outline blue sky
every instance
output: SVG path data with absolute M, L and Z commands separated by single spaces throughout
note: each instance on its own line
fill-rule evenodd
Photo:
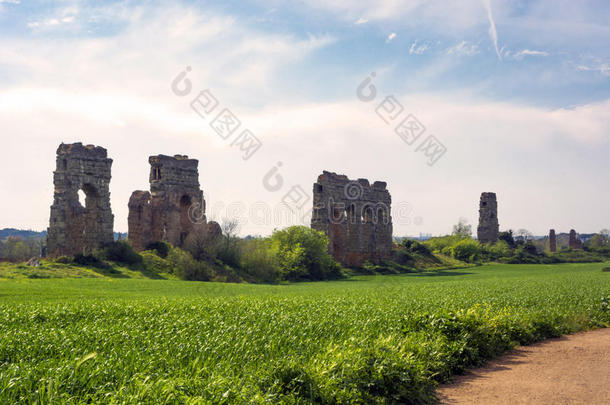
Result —
M 5 157 L 1 163 L 0 194 L 20 197 L 3 199 L 0 226 L 46 228 L 52 196 L 52 172 L 57 144 L 78 141 L 105 146 L 114 160 L 111 190 L 116 230 L 126 231 L 127 201 L 132 190 L 148 188 L 148 155 L 181 153 L 200 159 L 200 182 L 208 197 L 208 217 L 242 216 L 242 233 L 269 233 L 273 228 L 298 223 L 301 219 L 273 220 L 256 217 L 268 207 L 272 214 L 292 185 L 310 192 L 313 181 L 323 169 L 387 182 L 394 201 L 395 234 L 446 233 L 461 216 L 476 225 L 478 197 L 482 191 L 498 192 L 501 229 L 526 228 L 540 235 L 552 228 L 561 231 L 593 232 L 610 227 L 608 177 L 610 145 L 610 5 L 603 1 L 448 1 L 352 0 L 160 2 L 0 1 L 0 124 Z M 170 92 L 170 83 L 188 65 L 192 69 L 188 76 L 196 90 L 210 89 L 224 107 L 229 108 L 264 144 L 258 153 L 247 161 L 188 106 L 192 96 L 181 98 Z M 387 96 L 394 95 L 408 114 L 413 114 L 448 150 L 432 167 L 415 146 L 406 145 L 375 113 L 376 106 Z M 378 99 L 365 104 L 356 97 L 356 87 L 373 72 Z M 260 180 L 280 161 L 284 189 L 269 193 Z

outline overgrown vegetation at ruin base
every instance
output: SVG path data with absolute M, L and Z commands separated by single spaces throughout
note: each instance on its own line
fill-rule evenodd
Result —
M 360 276 L 343 281 L 265 285 L 111 279 L 2 280 L 0 286 L 0 403 L 432 403 L 435 385 L 514 346 L 583 329 L 609 326 L 610 274 L 601 270 L 610 263 L 539 265 L 487 265 L 465 269 L 386 276 Z

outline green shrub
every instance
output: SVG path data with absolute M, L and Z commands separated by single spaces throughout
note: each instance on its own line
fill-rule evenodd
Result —
M 171 246 L 169 243 L 161 241 L 154 241 L 156 242 L 149 243 L 146 248 L 145 250 L 155 251 L 155 254 L 160 257 L 164 259 L 168 257 L 167 256 L 171 248 Z
M 405 239 L 404 241 L 403 239 L 402 245 L 405 249 L 407 252 L 425 255 L 430 255 L 431 251 L 429 247 L 422 243 L 414 240 Z
M 190 253 L 175 247 L 172 247 L 168 253 L 167 260 L 173 268 L 176 275 L 183 280 L 188 280 L 209 281 L 213 276 L 213 271 L 206 262 L 199 262 L 194 259 Z
M 163 273 L 170 274 L 174 273 L 174 267 L 171 262 L 161 257 L 157 253 L 157 249 L 150 251 L 144 251 L 140 253 L 143 259 L 144 267 L 148 270 L 159 274 Z
M 451 247 L 451 252 L 453 257 L 459 260 L 467 262 L 472 263 L 478 260 L 480 256 L 481 252 L 481 246 L 479 242 L 469 238 L 467 239 L 463 239 L 458 242 Z
M 563 249 L 556 253 L 552 256 L 558 259 L 562 262 L 580 263 L 591 262 L 601 262 L 605 259 L 603 257 L 594 252 L 588 252 L 583 250 L 577 249 Z
M 510 231 L 504 231 L 499 233 L 498 238 L 501 241 L 503 241 L 507 243 L 510 248 L 515 248 L 517 244 L 516 243 L 513 237 L 513 233 L 512 230 L 508 230 Z
M 396 249 L 394 250 L 393 251 L 393 257 L 396 262 L 402 265 L 406 265 L 412 263 L 414 259 L 411 253 L 408 252 L 404 249 Z
M 102 260 L 97 257 L 93 255 L 84 255 L 79 253 L 75 255 L 72 261 L 76 264 L 83 266 L 93 267 L 103 269 L 108 269 L 110 266 Z
M 430 248 L 430 250 L 437 252 L 442 252 L 446 255 L 446 253 L 442 251 L 446 248 L 450 248 L 460 241 L 466 238 L 460 235 L 446 235 L 448 236 L 436 237 L 432 238 L 424 242 L 425 245 Z
M 114 241 L 105 246 L 99 253 L 100 258 L 112 261 L 129 265 L 133 265 L 142 263 L 142 256 L 136 252 L 128 242 L 124 241 Z
M 502 240 L 498 240 L 495 244 L 488 244 L 482 245 L 483 252 L 486 254 L 488 260 L 496 261 L 500 261 L 511 256 L 512 255 L 512 251 L 509 245 L 506 241 Z
M 256 281 L 269 282 L 273 282 L 279 280 L 279 271 L 276 260 L 271 249 L 271 242 L 269 238 L 256 238 L 242 241 L 241 254 L 241 268 L 249 275 L 253 277 Z
M 222 243 L 219 245 L 221 246 L 217 253 L 217 258 L 223 262 L 223 263 L 236 268 L 240 266 L 241 256 L 241 252 L 237 243 L 226 244 Z
M 327 251 L 328 237 L 322 232 L 303 226 L 293 226 L 282 230 L 274 230 L 271 240 L 271 248 L 281 276 L 285 280 L 295 281 L 304 280 L 322 280 L 341 277 L 340 267 Z
M 56 263 L 65 264 L 69 264 L 73 262 L 74 260 L 74 258 L 69 256 L 60 256 L 52 260 L 56 262 Z

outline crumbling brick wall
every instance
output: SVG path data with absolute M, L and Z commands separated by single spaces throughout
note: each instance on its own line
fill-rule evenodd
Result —
M 206 226 L 205 203 L 198 179 L 198 161 L 183 155 L 176 155 L 172 157 L 163 155 L 149 157 L 149 162 L 151 166 L 149 179 L 151 191 L 134 191 L 128 203 L 129 212 L 128 221 L 129 240 L 136 250 L 143 250 L 153 241 L 166 241 L 175 246 L 182 246 L 188 234 L 199 226 Z
M 499 231 L 498 215 L 496 194 L 491 192 L 485 192 L 481 194 L 479 209 L 479 222 L 477 230 L 477 237 L 480 243 L 494 243 L 498 241 Z
M 57 150 L 56 167 L 54 174 L 54 199 L 51 207 L 50 222 L 47 239 L 47 252 L 48 256 L 73 255 L 79 253 L 88 253 L 113 241 L 113 228 L 114 218 L 111 210 L 109 186 L 111 175 L 112 159 L 108 159 L 106 149 L 92 145 L 85 146 L 81 143 L 67 144 L 62 143 Z M 78 194 L 79 190 L 83 191 L 86 197 L 84 206 L 80 203 Z
M 371 186 L 367 179 L 350 180 L 346 176 L 324 171 L 313 186 L 313 207 L 311 227 L 325 233 L 329 238 L 329 251 L 336 260 L 347 266 L 360 266 L 366 261 L 377 262 L 382 259 L 390 256 L 392 248 L 392 236 L 391 197 L 385 182 L 375 181 Z

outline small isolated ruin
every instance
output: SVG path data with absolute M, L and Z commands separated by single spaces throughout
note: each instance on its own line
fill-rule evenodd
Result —
M 211 222 L 208 226 L 205 214 L 205 203 L 198 179 L 198 161 L 183 155 L 168 156 L 164 155 L 158 155 L 149 157 L 149 162 L 151 166 L 149 179 L 150 185 L 150 191 L 133 191 L 128 204 L 129 211 L 128 220 L 128 238 L 133 247 L 137 250 L 144 250 L 151 243 L 155 241 L 166 241 L 175 246 L 182 246 L 188 234 L 198 227 L 206 227 L 210 232 L 218 233 L 219 229 L 218 224 Z
M 549 248 L 551 252 L 556 252 L 557 248 L 557 241 L 556 234 L 554 229 L 551 229 L 549 233 Z
M 66 144 L 62 143 L 57 150 L 56 169 L 54 173 L 54 199 L 51 207 L 50 222 L 47 239 L 47 254 L 53 257 L 83 253 L 87 254 L 113 241 L 113 228 L 114 218 L 111 210 L 109 186 L 111 175 L 112 159 L 108 159 L 106 149 L 92 145 L 85 146 L 81 143 Z M 79 201 L 79 190 L 85 195 L 84 202 Z
M 477 230 L 477 237 L 480 243 L 494 243 L 498 241 L 499 232 L 499 228 L 497 206 L 496 194 L 491 192 L 483 192 L 480 197 L 479 214 L 479 222 Z
M 366 261 L 376 262 L 390 256 L 392 247 L 392 237 L 391 198 L 384 182 L 376 181 L 371 185 L 367 179 L 350 180 L 346 176 L 324 171 L 313 185 L 313 208 L 311 224 L 311 228 L 324 232 L 329 238 L 329 251 L 336 260 L 346 266 L 360 266 Z
M 582 249 L 582 242 L 581 240 L 574 229 L 570 229 L 569 236 L 568 247 L 572 249 Z

